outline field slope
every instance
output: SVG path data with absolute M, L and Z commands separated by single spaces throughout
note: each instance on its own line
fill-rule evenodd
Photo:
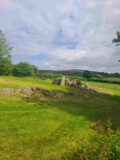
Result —
M 120 110 L 120 99 L 119 95 L 120 91 L 120 87 L 117 85 L 117 91 L 115 95 L 112 91 L 110 96 L 107 91 L 112 89 L 106 85 L 106 91 L 103 92 L 108 94 L 95 93 L 86 91 L 79 89 L 75 89 L 71 88 L 52 85 L 50 81 L 26 78 L 4 77 L 0 77 L 0 88 L 14 88 L 16 89 L 30 87 L 40 87 L 51 90 L 63 91 L 67 92 L 70 91 L 75 93 L 76 91 L 77 95 L 73 97 L 52 98 L 46 97 L 43 95 L 31 97 L 31 99 L 27 99 L 22 97 L 18 95 L 12 95 L 5 93 L 0 92 L 0 156 L 2 160 L 54 160 L 73 159 L 65 156 L 71 154 L 75 151 L 80 143 L 88 145 L 92 142 L 97 133 L 93 126 L 104 127 L 106 126 L 108 119 L 113 124 L 113 128 L 118 129 L 120 126 L 120 120 L 119 116 Z M 89 84 L 94 87 L 94 83 Z M 74 157 L 73 160 L 77 160 L 78 159 Z M 80 94 L 84 92 L 84 95 Z M 99 84 L 98 86 L 100 87 L 102 88 Z

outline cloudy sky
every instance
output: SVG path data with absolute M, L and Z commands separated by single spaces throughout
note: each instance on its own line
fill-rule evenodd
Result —
M 120 57 L 120 48 L 112 44 L 112 40 L 115 36 L 115 32 L 119 30 L 120 32 L 120 0 L 0 0 L 0 28 L 6 36 L 10 44 L 13 48 L 12 54 L 14 63 L 18 63 L 20 61 L 28 61 L 32 63 L 37 65 L 40 69 L 74 69 L 76 68 L 94 70 L 99 71 L 116 72 L 120 72 L 120 63 L 117 61 Z

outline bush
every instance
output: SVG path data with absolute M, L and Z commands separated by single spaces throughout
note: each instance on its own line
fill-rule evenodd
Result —
M 19 63 L 15 65 L 14 64 L 13 75 L 16 76 L 25 77 L 29 77 L 36 76 L 38 72 L 38 71 L 37 67 L 27 62 L 21 62 Z
M 74 149 L 72 150 L 63 157 L 63 159 L 68 160 L 68 159 L 71 160 L 120 160 L 120 130 L 116 131 L 113 131 L 109 126 L 107 130 L 105 133 L 100 134 L 100 133 L 95 136 L 92 140 L 91 143 L 87 142 L 84 142 L 84 144 L 82 144 L 82 140 L 80 140 L 79 144 L 77 149 Z

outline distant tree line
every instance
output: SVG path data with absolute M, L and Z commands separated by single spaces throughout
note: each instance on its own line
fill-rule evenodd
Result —
M 93 75 L 92 76 L 92 72 L 86 70 L 86 71 L 83 72 L 83 77 L 87 79 L 88 80 L 90 80 L 91 79 Z

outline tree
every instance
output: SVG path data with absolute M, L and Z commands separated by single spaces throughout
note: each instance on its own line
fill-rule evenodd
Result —
M 112 42 L 117 44 L 116 45 L 116 46 L 120 45 L 120 32 L 116 32 L 117 38 L 114 38 Z
M 91 77 L 92 79 L 92 73 L 91 72 L 86 70 L 86 71 L 83 72 L 83 77 L 87 79 L 88 81 Z
M 111 41 L 114 43 L 116 43 L 116 46 L 119 46 L 120 44 L 120 32 L 116 32 L 117 38 L 115 38 Z M 117 61 L 120 62 L 120 59 Z
M 11 48 L 7 42 L 5 37 L 3 33 L 2 32 L 1 30 L 0 32 L 0 75 L 8 75 L 12 73 L 12 66 L 11 57 L 10 53 L 12 48 Z
M 39 71 L 37 67 L 34 65 L 32 65 L 34 73 L 34 75 L 38 75 L 37 76 L 39 75 Z
M 37 75 L 38 71 L 37 67 L 27 62 L 21 62 L 15 65 L 14 66 L 13 72 L 14 76 L 27 77 L 31 77 Z

